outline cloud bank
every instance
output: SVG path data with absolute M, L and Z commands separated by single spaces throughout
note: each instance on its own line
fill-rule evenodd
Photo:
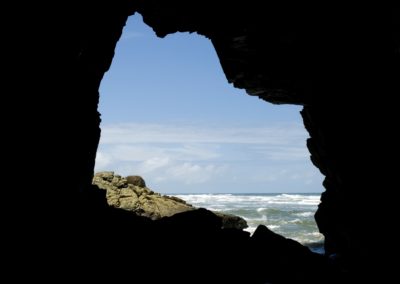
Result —
M 127 123 L 103 126 L 101 139 L 96 161 L 96 171 L 107 170 L 112 170 L 123 175 L 136 174 L 142 175 L 150 185 L 154 185 L 154 190 L 164 192 L 243 192 L 314 191 L 320 188 L 321 178 L 309 160 L 309 153 L 305 146 L 307 134 L 302 125 L 296 124 L 283 124 L 271 127 L 228 127 L 192 125 L 144 124 Z M 245 189 L 245 185 L 252 188 Z

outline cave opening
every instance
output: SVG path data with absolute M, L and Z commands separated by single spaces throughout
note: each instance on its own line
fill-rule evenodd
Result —
M 301 106 L 289 105 L 277 106 L 250 96 L 228 84 L 210 40 L 197 34 L 177 33 L 162 39 L 156 37 L 150 27 L 146 26 L 139 15 L 130 17 L 118 44 L 110 71 L 106 74 L 101 84 L 99 109 L 102 121 L 102 133 L 96 159 L 96 172 L 112 171 L 123 176 L 138 175 L 145 179 L 147 187 L 162 194 L 177 195 L 193 205 L 240 216 L 246 219 L 249 226 L 248 231 L 253 232 L 258 224 L 264 224 L 274 231 L 307 244 L 322 241 L 313 217 L 319 201 L 319 195 L 322 190 L 322 176 L 309 160 L 309 155 L 305 142 L 308 136 L 300 117 Z

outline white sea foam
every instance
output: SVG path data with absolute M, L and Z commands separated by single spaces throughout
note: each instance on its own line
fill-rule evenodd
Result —
M 247 222 L 249 227 L 245 230 L 253 234 L 259 224 L 264 225 L 275 232 L 303 243 L 313 243 L 323 241 L 323 236 L 319 233 L 313 217 L 314 214 L 320 201 L 320 196 L 308 194 L 252 194 L 248 195 L 244 194 L 191 194 L 189 195 L 178 195 L 178 197 L 197 207 L 202 207 L 214 211 L 220 211 L 225 212 L 243 217 Z
M 279 225 L 268 225 L 267 227 L 271 230 L 279 229 L 281 226 Z
M 301 217 L 309 217 L 314 216 L 315 212 L 300 212 L 302 213 L 297 213 L 294 215 Z
M 323 235 L 318 232 L 312 232 L 308 233 L 305 233 L 306 236 L 322 237 Z
M 244 229 L 246 231 L 251 233 L 252 234 L 253 234 L 255 230 L 256 230 L 258 226 L 249 226 L 248 228 Z M 267 225 L 268 229 L 273 230 L 279 229 L 281 227 L 278 225 L 268 225 L 268 227 Z
M 236 203 L 240 203 L 245 204 L 250 202 L 254 204 L 295 204 L 314 205 L 318 205 L 320 197 L 316 195 L 308 195 L 290 194 L 268 195 L 244 195 L 222 194 L 190 194 L 188 195 L 177 195 L 177 197 L 181 198 L 187 201 L 187 202 L 195 204 L 200 203 L 216 203 L 221 204 L 230 203 L 228 204 Z
M 224 211 L 224 209 L 219 207 L 207 207 L 206 209 L 210 210 L 211 211 L 219 211 L 217 212 L 222 211 L 220 212 Z
M 244 230 L 251 233 L 249 234 L 253 234 L 255 231 L 257 227 L 258 226 L 250 226 Z

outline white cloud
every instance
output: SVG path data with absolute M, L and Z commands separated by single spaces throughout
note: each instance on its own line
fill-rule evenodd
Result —
M 139 171 L 145 173 L 153 172 L 154 171 L 158 169 L 163 168 L 169 165 L 170 165 L 171 162 L 169 157 L 153 157 L 153 158 L 146 160 L 142 163 L 140 168 Z
M 256 171 L 248 178 L 254 181 L 261 182 L 277 182 L 281 181 L 289 183 L 293 183 L 293 182 L 302 184 L 309 185 L 313 183 L 316 177 L 316 170 L 315 168 L 298 165 L 285 164 L 282 169 L 282 166 L 270 167 L 265 167 L 260 171 Z
M 244 144 L 290 145 L 295 142 L 300 142 L 305 143 L 306 133 L 302 126 L 295 124 L 289 124 L 276 127 L 214 127 L 214 128 L 191 125 L 181 126 L 176 126 L 156 124 L 140 124 L 131 123 L 127 124 L 107 125 L 102 127 L 102 143 L 106 144 L 153 143 L 212 143 L 219 144 L 223 143 Z
M 240 190 L 254 185 L 267 184 L 266 188 L 271 188 L 279 183 L 288 184 L 280 187 L 285 189 L 290 187 L 294 184 L 315 186 L 315 182 L 320 182 L 318 178 L 314 178 L 317 171 L 311 164 L 309 160 L 309 154 L 305 146 L 306 132 L 301 125 L 290 124 L 271 127 L 209 127 L 192 125 L 180 126 L 156 124 L 131 124 L 106 125 L 102 127 L 102 135 L 96 162 L 96 171 L 103 170 L 111 170 L 124 175 L 137 174 L 143 176 L 149 184 L 156 183 L 154 190 L 159 190 L 170 185 L 175 192 L 198 185 L 201 189 L 218 190 L 225 181 L 222 190 L 228 190 L 227 186 Z
M 258 145 L 253 149 L 267 159 L 275 161 L 305 160 L 306 158 L 308 161 L 310 154 L 305 145 L 301 145 L 298 140 L 297 144 L 279 146 L 273 145 Z M 305 139 L 303 143 L 305 144 Z
M 100 169 L 104 169 L 105 168 L 109 165 L 110 165 L 111 161 L 111 156 L 110 158 L 107 154 L 101 153 L 103 152 L 98 151 L 96 155 L 96 167 Z
M 198 160 L 203 161 L 215 159 L 220 156 L 219 150 L 220 146 L 216 145 L 205 144 L 201 145 L 197 144 L 177 144 L 179 143 L 170 144 L 148 143 L 150 144 L 134 143 L 129 144 L 117 144 L 107 145 L 101 144 L 102 151 L 105 151 L 115 159 L 122 161 L 142 161 L 156 158 L 170 157 L 177 160 L 188 161 Z
M 172 167 L 167 170 L 167 173 L 175 180 L 184 182 L 186 184 L 190 184 L 203 183 L 208 181 L 223 173 L 226 167 L 224 166 L 218 166 L 211 164 L 201 165 L 185 162 L 185 163 Z

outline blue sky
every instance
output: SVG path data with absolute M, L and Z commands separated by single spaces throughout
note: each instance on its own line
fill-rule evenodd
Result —
M 160 193 L 227 193 L 250 192 L 322 192 L 322 176 L 309 160 L 309 154 L 305 146 L 308 135 L 303 126 L 299 113 L 301 106 L 276 106 L 246 94 L 244 90 L 239 90 L 228 84 L 210 40 L 196 34 L 182 33 L 171 35 L 163 39 L 157 38 L 152 30 L 143 23 L 140 14 L 129 18 L 117 48 L 111 68 L 105 75 L 100 88 L 100 105 L 102 134 L 96 161 L 96 171 L 111 170 L 122 175 L 142 175 L 146 181 L 147 186 Z

